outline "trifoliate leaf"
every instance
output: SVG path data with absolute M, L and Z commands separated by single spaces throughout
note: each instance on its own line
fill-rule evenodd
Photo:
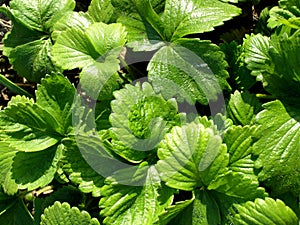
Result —
M 96 197 L 100 196 L 100 188 L 103 186 L 104 178 L 93 169 L 85 160 L 82 156 L 80 150 L 77 145 L 75 141 L 68 141 L 66 140 L 63 142 L 66 147 L 66 152 L 65 150 L 61 160 L 64 164 L 63 169 L 69 175 L 69 179 L 74 183 L 79 185 L 79 189 L 84 193 L 92 193 L 93 196 Z
M 105 217 L 104 224 L 129 225 L 152 225 L 157 220 L 160 213 L 163 212 L 164 208 L 170 205 L 172 200 L 173 192 L 161 183 L 159 175 L 154 166 L 149 166 L 146 164 L 141 164 L 136 173 L 137 174 L 141 173 L 138 183 L 142 181 L 141 186 L 125 186 L 118 183 L 111 177 L 106 180 L 107 184 L 102 187 L 101 191 L 103 196 L 101 199 L 99 204 L 102 209 L 99 213 Z
M 108 23 L 111 18 L 114 11 L 114 9 L 112 5 L 110 0 L 92 0 L 89 6 L 87 13 L 93 20 L 95 22 L 101 22 Z
M 258 141 L 253 146 L 253 153 L 258 156 L 257 160 L 255 162 L 255 166 L 262 169 L 259 174 L 260 180 L 274 179 L 279 181 L 275 184 L 283 191 L 290 189 L 294 191 L 299 191 L 300 171 L 299 150 L 300 152 L 300 128 L 299 107 L 285 105 L 278 100 L 263 104 L 265 109 L 257 115 L 256 122 L 260 125 L 258 128 L 257 135 Z M 279 186 L 278 182 L 282 183 Z
M 11 10 L 14 16 L 18 18 L 28 27 L 35 30 L 42 32 L 49 32 L 52 28 L 55 23 L 66 13 L 73 10 L 75 7 L 75 1 L 71 0 L 59 0 L 41 1 L 29 0 L 25 2 L 20 0 L 14 0 L 10 2 Z
M 89 65 L 93 64 L 98 60 L 103 61 L 110 58 L 114 59 L 117 58 L 126 40 L 126 33 L 123 26 L 120 24 L 108 24 L 100 23 L 94 23 L 85 30 L 73 28 L 67 30 L 62 32 L 57 39 L 56 43 L 54 44 L 52 52 L 53 58 L 57 65 L 61 66 L 63 69 L 67 69 L 82 68 Z
M 0 218 L 1 224 L 10 225 L 25 225 L 23 224 L 29 225 L 33 225 L 34 223 L 32 215 L 30 213 L 21 199 L 16 196 L 9 196 L 4 194 L 1 189 L 0 194 Z
M 162 16 L 162 21 L 165 26 L 165 36 L 167 40 L 172 42 L 177 39 L 185 36 L 189 34 L 201 33 L 213 30 L 217 26 L 222 25 L 224 21 L 228 20 L 235 16 L 239 15 L 242 11 L 240 9 L 232 5 L 215 0 L 209 1 L 183 0 L 178 1 L 174 0 L 167 0 L 166 3 L 165 10 Z
M 228 116 L 233 120 L 235 124 L 239 125 L 243 125 L 243 126 L 252 124 L 254 119 L 256 115 L 261 109 L 261 104 L 258 99 L 254 94 L 250 94 L 249 92 L 243 92 L 235 91 L 234 94 L 231 94 L 227 109 Z
M 24 189 L 33 190 L 40 187 L 43 187 L 50 183 L 53 179 L 57 170 L 58 164 L 62 154 L 63 148 L 62 144 L 57 146 L 54 146 L 42 151 L 32 152 L 20 152 L 22 151 L 17 152 L 13 160 L 11 172 L 11 176 L 15 181 L 18 185 L 19 189 Z M 33 166 L 36 169 L 32 170 Z
M 212 181 L 220 174 L 226 172 L 229 159 L 227 152 L 226 146 L 222 144 L 222 140 L 220 136 L 214 132 L 214 130 L 210 128 L 206 128 L 201 124 L 192 123 L 181 127 L 174 127 L 170 133 L 166 135 L 164 139 L 160 144 L 158 150 L 158 154 L 159 160 L 157 164 L 157 168 L 163 181 L 170 187 L 188 191 L 201 187 L 207 186 Z
M 84 211 L 80 211 L 77 207 L 73 207 L 71 208 L 69 204 L 64 202 L 65 203 L 55 202 L 52 206 L 45 209 L 44 213 L 41 218 L 41 225 L 100 225 L 99 221 L 96 219 L 91 217 L 88 212 Z
M 13 147 L 20 151 L 38 151 L 43 150 L 54 145 L 59 141 L 60 137 L 59 132 L 62 131 L 54 117 L 40 106 L 36 104 L 32 101 L 24 97 L 16 96 L 18 97 L 13 98 L 6 109 L 0 112 L 0 136 L 5 140 Z
M 257 199 L 253 202 L 248 202 L 244 204 L 240 205 L 234 205 L 238 212 L 234 216 L 233 220 L 234 224 L 249 225 L 263 224 L 278 225 L 298 225 L 298 219 L 294 212 L 288 207 L 279 199 L 275 200 L 271 198 L 264 199 Z
M 176 95 L 181 101 L 184 99 L 190 103 L 194 103 L 197 101 L 203 104 L 207 104 L 211 100 L 216 100 L 219 94 L 221 94 L 223 89 L 229 89 L 229 85 L 226 81 L 228 74 L 225 69 L 227 64 L 224 58 L 224 54 L 220 51 L 218 47 L 212 44 L 208 41 L 201 41 L 198 39 L 181 39 L 176 41 L 176 44 L 171 44 L 162 48 L 157 52 L 155 54 L 148 65 L 149 77 L 152 82 L 155 89 L 161 91 L 165 98 L 170 98 Z
M 270 11 L 270 17 L 268 21 L 268 25 L 272 28 L 278 27 L 282 25 L 285 25 L 295 29 L 300 29 L 300 2 L 297 0 L 280 0 L 279 2 L 279 6 L 277 6 L 273 7 Z
M 143 83 L 141 86 L 139 82 L 135 86 L 129 85 L 125 85 L 125 88 L 113 93 L 116 99 L 111 102 L 112 109 L 112 113 L 110 116 L 110 121 L 112 125 L 111 130 L 113 134 L 113 138 L 112 142 L 115 152 L 126 159 L 133 162 L 140 161 L 153 154 L 153 151 L 164 136 L 170 129 L 173 125 L 180 125 L 182 115 L 178 114 L 177 103 L 172 99 L 167 101 L 160 95 L 156 94 L 149 83 Z
M 75 87 L 70 83 L 68 79 L 64 78 L 62 74 L 52 74 L 47 76 L 43 79 L 42 79 L 41 83 L 38 87 L 36 94 L 36 103 L 43 108 L 56 119 L 60 127 L 64 129 L 63 134 L 67 133 L 68 129 L 72 124 L 71 119 L 71 108 L 73 103 L 75 92 Z

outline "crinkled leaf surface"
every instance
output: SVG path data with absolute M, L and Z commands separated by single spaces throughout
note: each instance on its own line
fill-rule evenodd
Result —
M 43 32 L 49 32 L 55 23 L 57 21 L 67 12 L 72 11 L 75 7 L 75 1 L 71 0 L 55 0 L 41 1 L 29 0 L 25 2 L 20 0 L 14 0 L 10 2 L 11 10 L 15 17 L 16 17 L 23 21 L 24 24 L 32 29 Z
M 286 25 L 290 27 L 295 29 L 299 29 L 300 27 L 300 2 L 297 0 L 280 0 L 279 2 L 279 6 L 277 6 L 273 7 L 270 11 L 270 17 L 268 21 L 268 26 L 272 27 L 270 28 L 278 27 L 282 25 Z
M 103 60 L 111 58 L 113 59 L 117 58 L 126 40 L 126 33 L 124 27 L 120 24 L 110 24 L 108 25 L 100 22 L 98 23 L 94 23 L 85 30 L 80 29 L 76 28 L 72 28 L 62 32 L 57 39 L 57 40 L 53 47 L 52 51 L 53 59 L 56 63 L 58 65 L 65 69 L 84 68 L 82 67 L 88 66 L 94 63 L 98 60 L 105 61 Z
M 183 99 L 191 103 L 193 103 L 197 101 L 203 104 L 207 104 L 211 100 L 216 100 L 223 89 L 229 89 L 229 86 L 226 80 L 228 74 L 226 70 L 227 64 L 224 58 L 224 55 L 217 46 L 212 44 L 208 41 L 201 41 L 198 39 L 181 39 L 176 41 L 176 44 L 172 44 L 163 47 L 157 52 L 155 54 L 148 65 L 149 77 L 152 82 L 155 89 L 161 91 L 165 98 L 170 98 L 175 96 L 182 100 Z
M 262 180 L 266 180 L 272 178 L 280 177 L 281 188 L 283 192 L 286 186 L 296 187 L 295 191 L 299 190 L 300 164 L 300 130 L 299 105 L 292 107 L 284 104 L 278 100 L 263 104 L 265 109 L 257 115 L 256 121 L 260 126 L 257 132 L 258 141 L 253 146 L 253 151 L 258 157 L 255 163 L 256 167 L 263 168 L 259 174 L 259 178 Z M 278 186 L 278 181 L 276 185 Z
M 77 207 L 73 207 L 71 208 L 69 204 L 64 202 L 65 203 L 55 202 L 52 206 L 45 209 L 44 213 L 42 216 L 41 225 L 100 225 L 99 221 L 96 219 L 91 217 L 88 212 L 84 211 L 80 211 Z
M 165 207 L 170 205 L 172 200 L 173 192 L 161 183 L 159 175 L 154 166 L 150 166 L 142 163 L 135 175 L 142 174 L 137 178 L 140 180 L 135 182 L 141 182 L 142 186 L 127 186 L 121 185 L 111 177 L 106 180 L 107 184 L 101 189 L 103 197 L 100 201 L 100 207 L 103 208 L 100 212 L 101 216 L 105 216 L 104 224 L 129 225 L 152 225 L 158 218 L 159 214 L 163 211 Z
M 252 74 L 258 76 L 262 81 L 267 91 L 276 97 L 292 103 L 298 100 L 300 87 L 300 66 L 298 62 L 300 61 L 299 55 L 300 47 L 300 32 L 295 32 L 292 36 L 288 36 L 286 33 L 278 36 L 274 36 L 270 39 L 259 34 L 257 35 L 248 36 L 244 43 L 245 53 L 245 61 L 248 65 L 248 68 L 252 70 Z
M 252 124 L 254 119 L 256 115 L 261 109 L 261 104 L 255 95 L 248 92 L 243 92 L 235 91 L 234 94 L 231 94 L 227 109 L 228 116 L 233 120 L 235 124 L 239 125 L 243 125 L 243 126 Z
M 226 146 L 222 144 L 221 137 L 210 128 L 206 128 L 201 124 L 192 123 L 181 127 L 174 127 L 170 133 L 166 135 L 165 139 L 159 144 L 158 153 L 159 160 L 157 164 L 157 168 L 163 181 L 170 187 L 188 191 L 201 187 L 206 186 L 219 175 L 226 172 L 229 159 L 227 152 Z
M 294 212 L 288 207 L 279 199 L 275 200 L 271 198 L 264 199 L 257 199 L 253 202 L 248 202 L 244 204 L 240 205 L 234 205 L 238 211 L 234 216 L 233 220 L 234 224 L 249 225 L 259 224 L 282 225 L 298 225 L 298 219 Z
M 112 113 L 110 116 L 110 121 L 112 125 L 111 130 L 113 134 L 113 144 L 115 152 L 128 160 L 133 162 L 142 160 L 151 155 L 159 142 L 170 129 L 172 126 L 181 124 L 181 116 L 177 111 L 177 104 L 173 99 L 167 101 L 160 95 L 156 94 L 150 84 L 145 82 L 142 85 L 138 82 L 135 86 L 131 85 L 125 85 L 125 88 L 113 93 L 116 99 L 111 102 L 112 109 Z

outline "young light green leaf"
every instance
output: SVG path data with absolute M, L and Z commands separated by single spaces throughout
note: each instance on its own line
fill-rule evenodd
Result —
M 60 74 L 51 74 L 42 79 L 41 83 L 38 87 L 36 93 L 36 103 L 40 106 L 44 108 L 47 112 L 53 116 L 59 125 L 59 126 L 63 128 L 63 134 L 68 133 L 68 129 L 72 126 L 71 117 L 71 109 L 75 94 L 75 87 L 65 78 Z
M 136 162 L 143 160 L 153 154 L 153 151 L 164 136 L 171 128 L 172 126 L 180 124 L 182 115 L 178 114 L 177 107 L 177 103 L 173 100 L 166 101 L 161 95 L 156 94 L 149 83 L 143 83 L 141 86 L 139 82 L 135 86 L 129 85 L 125 85 L 125 88 L 118 91 L 114 92 L 115 100 L 111 102 L 112 109 L 112 113 L 110 116 L 110 121 L 112 125 L 111 130 L 113 134 L 113 138 L 112 142 L 115 152 L 129 161 Z
M 94 225 L 100 225 L 99 221 L 95 218 L 91 218 L 91 217 L 88 212 L 84 211 L 80 211 L 77 207 L 73 207 L 71 208 L 69 204 L 65 202 L 61 203 L 57 201 L 52 206 L 45 209 L 44 213 L 41 218 L 41 225 Z
M 188 191 L 192 190 L 196 188 L 208 186 L 210 182 L 214 180 L 218 175 L 226 172 L 229 159 L 226 147 L 222 142 L 220 135 L 216 134 L 212 128 L 205 128 L 202 124 L 193 123 L 179 127 L 174 127 L 171 132 L 166 135 L 164 139 L 160 144 L 158 150 L 158 154 L 159 160 L 157 164 L 157 168 L 163 181 L 170 187 Z
M 18 18 L 28 27 L 35 30 L 42 32 L 49 32 L 57 21 L 68 12 L 73 10 L 75 7 L 75 0 L 57 0 L 41 1 L 29 0 L 25 2 L 20 0 L 14 0 L 10 2 L 11 10 L 14 16 Z
M 232 119 L 235 124 L 244 126 L 252 124 L 254 119 L 256 115 L 261 109 L 261 104 L 255 95 L 251 94 L 248 92 L 243 92 L 235 91 L 234 94 L 231 94 L 227 109 L 228 116 Z
M 117 58 L 122 49 L 125 42 L 126 33 L 124 27 L 120 24 L 108 24 L 100 23 L 94 23 L 85 30 L 73 28 L 67 30 L 62 32 L 57 39 L 56 43 L 54 44 L 52 52 L 53 58 L 57 65 L 61 66 L 63 69 L 67 69 L 82 68 L 93 64 L 97 61 L 103 61 L 106 59 L 113 59 Z
M 259 224 L 280 225 L 298 225 L 298 219 L 294 212 L 279 199 L 275 200 L 271 198 L 261 199 L 257 198 L 254 202 L 246 202 L 245 204 L 237 205 L 236 203 L 235 207 L 238 211 L 234 216 L 233 220 L 234 224 L 249 225 Z
M 211 100 L 216 100 L 223 89 L 229 89 L 229 85 L 226 81 L 228 74 L 225 69 L 227 64 L 224 58 L 224 54 L 220 51 L 218 47 L 212 44 L 208 41 L 201 41 L 198 39 L 181 39 L 176 41 L 176 44 L 171 44 L 162 48 L 157 52 L 155 54 L 148 65 L 149 77 L 152 82 L 156 90 L 160 90 L 165 98 L 170 98 L 176 95 L 181 101 L 184 99 L 190 103 L 200 102 L 202 104 L 207 104 Z
M 241 10 L 235 6 L 215 0 L 207 1 L 185 0 L 175 1 L 177 0 L 167 0 L 164 12 L 161 19 L 165 27 L 165 34 L 164 34 L 168 41 L 173 41 L 183 37 L 189 34 L 201 33 L 213 30 L 217 26 L 222 25 L 224 21 L 228 20 L 240 14 Z
M 111 177 L 106 180 L 107 184 L 101 189 L 103 197 L 101 199 L 99 204 L 102 209 L 99 213 L 105 217 L 104 224 L 129 225 L 152 225 L 157 220 L 159 215 L 164 209 L 166 207 L 170 205 L 172 200 L 173 192 L 165 186 L 162 185 L 157 171 L 154 166 L 147 167 L 149 166 L 146 164 L 141 164 L 137 173 L 143 172 L 143 174 L 141 178 L 144 182 L 143 186 L 127 186 L 121 185 Z
M 87 14 L 92 18 L 94 22 L 101 22 L 108 23 L 112 16 L 114 11 L 114 8 L 111 3 L 111 0 L 92 0 L 88 8 Z
M 33 103 L 34 102 L 24 97 L 17 96 L 12 99 L 7 108 L 6 108 L 0 112 L 0 136 L 12 146 L 16 148 L 20 151 L 38 151 L 43 150 L 54 145 L 59 141 L 60 137 L 60 132 L 61 130 L 56 120 L 48 112 L 38 105 Z
M 258 128 L 257 135 L 258 141 L 253 146 L 253 153 L 259 157 L 255 162 L 255 166 L 262 169 L 258 176 L 262 180 L 266 180 L 278 176 L 282 178 L 282 183 L 284 181 L 283 177 L 287 177 L 290 185 L 299 188 L 299 179 L 295 179 L 296 177 L 300 177 L 300 163 L 299 159 L 300 139 L 300 128 L 299 107 L 294 107 L 285 105 L 278 100 L 263 104 L 265 109 L 257 115 L 256 122 L 260 125 Z M 287 185 L 283 183 L 282 186 Z
M 63 145 L 56 145 L 42 151 L 32 152 L 17 152 L 13 160 L 11 172 L 11 176 L 18 185 L 19 189 L 24 189 L 33 190 L 40 187 L 44 187 L 52 181 L 57 170 L 58 164 L 62 154 L 63 149 Z M 36 169 L 32 170 L 32 168 L 33 167 Z

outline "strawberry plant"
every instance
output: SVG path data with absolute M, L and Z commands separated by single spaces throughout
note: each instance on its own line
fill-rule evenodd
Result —
M 300 106 L 298 101 L 300 93 L 300 33 L 299 29 L 300 5 L 298 0 L 289 1 L 279 0 L 277 6 L 269 5 L 261 14 L 256 29 L 250 29 L 242 39 L 225 40 L 231 35 L 221 34 L 222 43 L 209 38 L 229 26 L 231 21 L 248 16 L 244 11 L 262 5 L 263 1 L 177 0 L 92 0 L 85 11 L 75 10 L 76 4 L 74 0 L 27 1 L 11 0 L 9 6 L 2 6 L 0 10 L 12 21 L 13 26 L 3 40 L 3 52 L 18 75 L 36 85 L 35 93 L 29 93 L 1 76 L 1 83 L 18 92 L 0 113 L 0 224 L 33 225 L 87 224 L 151 225 L 186 224 L 190 225 L 207 224 L 274 224 L 298 225 L 300 216 Z

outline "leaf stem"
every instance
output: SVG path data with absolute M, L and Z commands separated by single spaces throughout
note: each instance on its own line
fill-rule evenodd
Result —
M 6 87 L 13 92 L 17 94 L 24 95 L 30 98 L 33 98 L 33 96 L 25 90 L 20 87 L 14 83 L 4 76 L 5 75 L 0 74 L 0 84 L 4 85 Z

